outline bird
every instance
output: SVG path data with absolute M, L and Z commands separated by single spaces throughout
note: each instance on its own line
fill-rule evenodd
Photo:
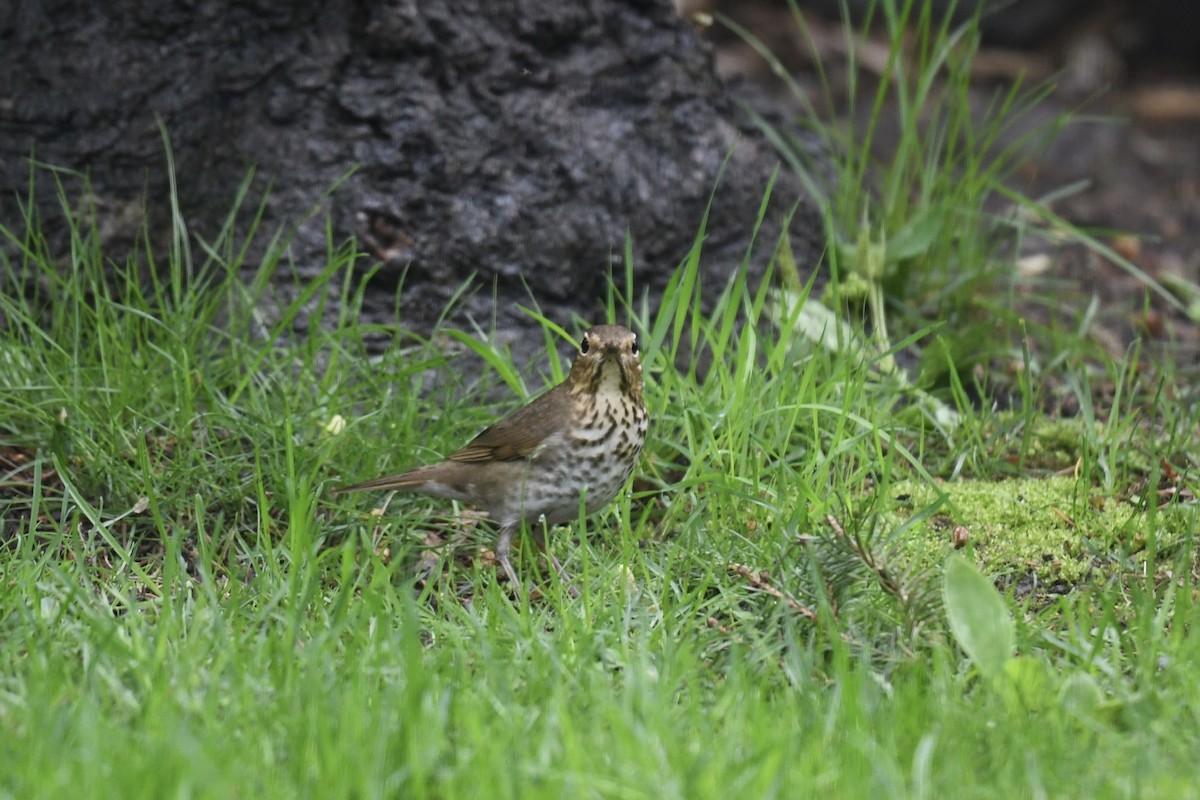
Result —
M 516 411 L 491 425 L 442 461 L 395 474 L 337 488 L 335 493 L 381 490 L 423 494 L 462 502 L 484 511 L 499 527 L 494 553 L 510 584 L 519 591 L 520 584 L 510 558 L 514 536 L 523 524 L 530 524 L 538 548 L 546 551 L 541 521 L 547 527 L 579 518 L 581 505 L 588 516 L 609 504 L 633 473 L 645 441 L 649 420 L 644 401 L 644 385 L 637 336 L 631 329 L 617 325 L 597 325 L 585 331 L 566 379 Z M 548 553 L 550 560 L 570 590 L 574 588 L 558 560 Z

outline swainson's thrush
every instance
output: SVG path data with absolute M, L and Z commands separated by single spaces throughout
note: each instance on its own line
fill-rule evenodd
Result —
M 500 526 L 494 553 L 512 585 L 519 586 L 510 558 L 512 540 L 523 521 L 529 521 L 539 548 L 545 546 L 541 528 L 531 524 L 542 519 L 547 526 L 569 521 L 579 516 L 581 496 L 588 515 L 607 505 L 630 477 L 643 445 L 648 423 L 643 397 L 643 380 L 636 335 L 622 326 L 599 325 L 585 332 L 567 379 L 520 409 L 484 430 L 465 446 L 441 462 L 334 490 L 338 492 L 390 490 L 431 495 L 467 503 L 483 510 Z M 556 568 L 566 578 L 559 562 L 550 556 Z

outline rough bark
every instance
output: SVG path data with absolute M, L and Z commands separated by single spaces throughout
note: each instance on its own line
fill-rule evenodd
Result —
M 14 229 L 29 181 L 28 157 L 88 174 L 100 228 L 113 249 L 133 240 L 145 196 L 152 231 L 166 233 L 167 175 L 157 119 L 161 117 L 172 138 L 181 203 L 193 232 L 210 238 L 228 215 L 237 187 L 253 166 L 257 189 L 271 187 L 264 230 L 296 223 L 289 260 L 301 277 L 317 274 L 327 262 L 327 214 L 337 240 L 357 236 L 365 253 L 359 268 L 383 261 L 367 300 L 369 313 L 391 322 L 394 286 L 404 276 L 399 323 L 427 332 L 459 286 L 474 274 L 479 288 L 455 314 L 520 326 L 516 304 L 538 303 L 547 314 L 566 322 L 572 312 L 594 319 L 612 265 L 619 263 L 627 230 L 634 242 L 636 293 L 658 294 L 693 240 L 723 161 L 730 160 L 714 197 L 704 256 L 705 290 L 715 294 L 742 259 L 764 189 L 778 158 L 715 76 L 708 48 L 664 0 L 518 0 L 394 0 L 382 3 L 327 0 L 285 3 L 188 0 L 118 4 L 24 1 L 0 28 L 0 70 L 9 85 L 0 101 L 0 222 Z M 820 230 L 796 182 L 783 174 L 751 274 L 761 269 L 785 211 L 801 201 L 791 240 L 800 263 L 812 263 Z M 54 182 L 41 173 L 35 201 L 53 243 L 65 247 Z M 353 168 L 354 173 L 325 198 L 326 191 Z

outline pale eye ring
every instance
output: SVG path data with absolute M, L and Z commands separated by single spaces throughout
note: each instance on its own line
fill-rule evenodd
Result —
M 580 353 L 584 355 L 588 354 L 589 348 L 589 337 L 585 334 L 581 342 L 580 347 Z

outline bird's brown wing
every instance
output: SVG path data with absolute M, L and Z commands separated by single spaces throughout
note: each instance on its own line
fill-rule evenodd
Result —
M 570 414 L 572 399 L 565 385 L 559 385 L 512 414 L 498 421 L 480 433 L 464 447 L 447 457 L 448 461 L 471 463 L 490 461 L 509 461 L 532 457 L 548 437 L 562 430 Z

